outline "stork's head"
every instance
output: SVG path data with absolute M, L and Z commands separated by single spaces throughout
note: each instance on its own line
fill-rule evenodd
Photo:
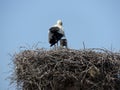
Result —
M 57 24 L 62 26 L 63 22 L 62 24 L 62 20 L 58 20 L 57 23 Z

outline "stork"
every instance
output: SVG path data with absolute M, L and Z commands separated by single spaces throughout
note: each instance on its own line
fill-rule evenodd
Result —
M 65 36 L 63 28 L 62 24 L 63 26 L 63 24 L 61 20 L 59 20 L 58 19 L 57 24 L 53 25 L 55 26 L 50 27 L 48 34 L 48 39 L 50 44 L 50 48 L 51 47 L 57 43 L 57 47 L 58 45 L 58 41 L 61 40 L 62 37 L 66 37 Z

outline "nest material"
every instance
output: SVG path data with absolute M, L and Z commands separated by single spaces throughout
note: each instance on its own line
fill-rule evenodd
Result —
M 115 53 L 109 52 L 106 50 L 79 50 L 65 49 L 51 50 L 38 49 L 34 50 L 25 50 L 15 55 L 13 62 L 15 66 L 14 75 L 12 80 L 16 82 L 17 83 L 17 87 L 23 90 L 119 90 L 120 88 L 120 72 L 119 74 L 120 66 L 120 55 L 119 53 Z

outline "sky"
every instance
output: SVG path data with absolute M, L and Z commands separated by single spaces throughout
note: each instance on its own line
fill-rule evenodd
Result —
M 104 48 L 109 49 L 115 51 L 120 51 L 120 0 L 0 0 L 0 43 L 1 41 L 0 48 L 0 90 L 15 90 L 15 85 L 9 86 L 10 81 L 11 80 L 7 79 L 10 75 L 10 70 L 12 70 L 12 56 L 9 55 L 14 55 L 14 53 L 19 53 L 21 50 L 26 49 L 33 49 L 37 47 L 40 48 L 44 48 L 49 49 L 48 36 L 48 30 L 52 25 L 56 24 L 57 20 L 60 19 L 63 21 L 63 24 L 67 40 L 68 40 L 68 47 L 74 49 L 82 49 L 83 47 L 83 42 L 85 43 L 85 47 L 88 48 Z

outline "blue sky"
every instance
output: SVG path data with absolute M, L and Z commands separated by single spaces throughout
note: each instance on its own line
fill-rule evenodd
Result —
M 10 72 L 11 68 L 8 64 L 11 62 L 11 58 L 8 53 L 13 54 L 21 50 L 20 47 L 22 46 L 27 48 L 31 48 L 33 45 L 38 43 L 39 41 L 38 47 L 41 48 L 45 48 L 49 49 L 48 38 L 48 28 L 55 24 L 58 19 L 62 19 L 67 39 L 68 39 L 68 45 L 70 48 L 81 49 L 83 48 L 83 40 L 84 42 L 86 47 L 89 48 L 105 48 L 109 49 L 113 48 L 113 50 L 119 51 L 120 49 L 120 0 L 0 0 L 0 39 L 1 43 L 0 48 L 0 61 L 1 59 L 0 66 L 0 90 L 13 90 L 16 88 L 13 86 L 9 86 L 9 80 L 4 80 L 10 75 L 9 70 Z

